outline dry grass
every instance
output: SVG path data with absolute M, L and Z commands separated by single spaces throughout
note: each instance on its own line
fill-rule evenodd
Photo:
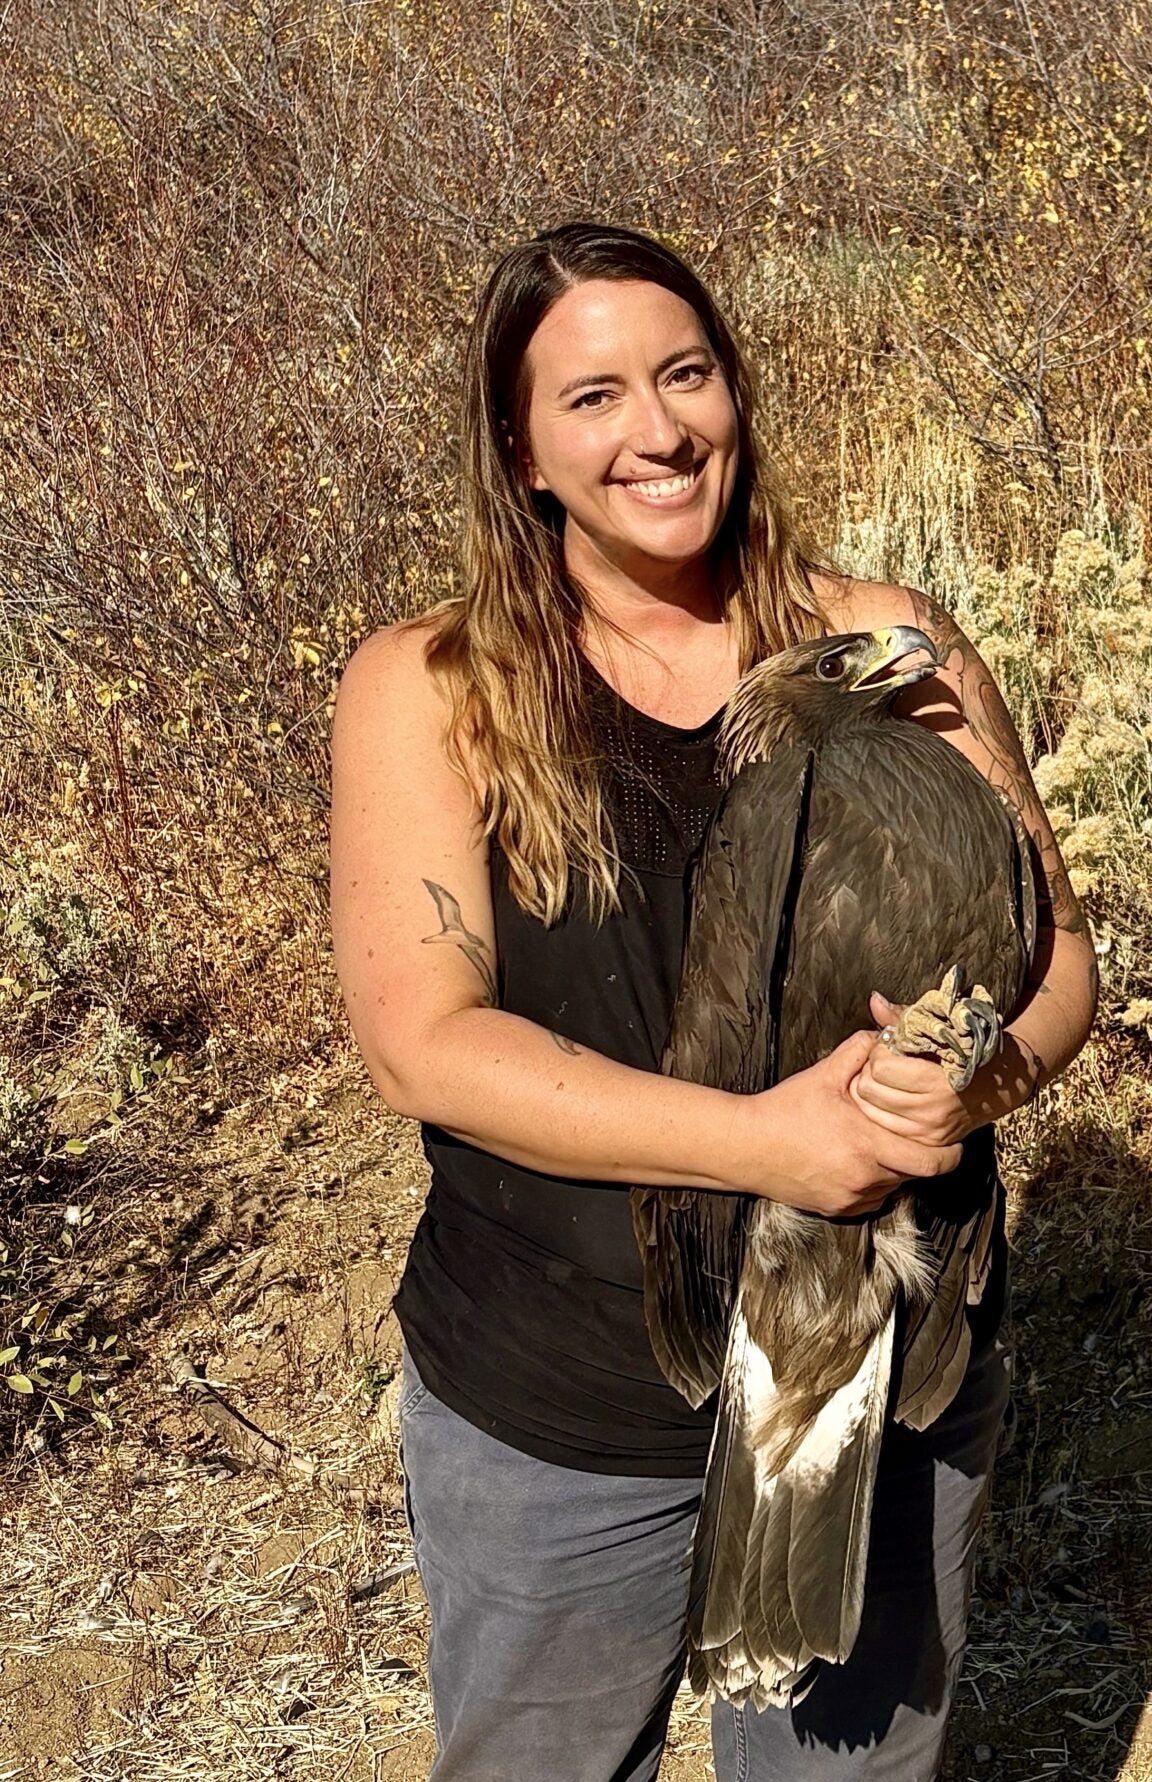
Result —
M 408 1577 L 359 1602 L 349 1593 L 405 1553 L 386 1403 L 396 1351 L 386 1309 L 424 1186 L 411 1132 L 373 1099 L 351 1046 L 330 961 L 326 905 L 326 742 L 335 682 L 360 636 L 452 586 L 455 527 L 453 408 L 460 338 L 483 274 L 500 248 L 544 223 L 590 214 L 650 227 L 694 258 L 737 317 L 760 376 L 765 436 L 797 476 L 807 519 L 855 570 L 926 585 L 954 604 L 1004 684 L 1099 934 L 1105 998 L 1098 1037 L 1063 1085 L 1009 1133 L 1021 1360 L 1016 1444 L 1004 1457 L 949 1763 L 950 1782 L 1053 1776 L 1147 1782 L 1152 1445 L 1148 1374 L 1152 870 L 1152 581 L 1144 557 L 1150 482 L 1148 113 L 1152 54 L 1137 8 L 1072 1 L 762 5 L 746 0 L 591 0 L 576 18 L 556 0 L 253 0 L 84 0 L 57 10 L 12 0 L 0 97 L 0 676 L 7 746 L 0 768 L 0 1376 L 6 1471 L 0 1777 L 417 1777 L 428 1754 L 420 1595 Z M 232 1453 L 173 1381 L 181 1356 L 209 1372 L 226 1402 L 317 1470 L 267 1472 Z M 668 1778 L 696 1782 L 708 1773 L 706 1728 L 687 1700 L 675 1717 Z
M 179 1287 L 156 1293 L 162 1258 L 132 1245 L 105 1250 L 110 1316 L 129 1328 L 133 1362 L 109 1438 L 25 1453 L 11 1475 L 0 1553 L 0 1747 L 4 1777 L 59 1776 L 81 1782 L 205 1775 L 413 1781 L 426 1772 L 431 1732 L 423 1679 L 424 1605 L 412 1577 L 387 1578 L 408 1556 L 387 1400 L 397 1352 L 388 1301 L 423 1192 L 424 1171 L 409 1124 L 393 1119 L 343 1065 L 304 1068 L 226 1111 L 195 1143 L 201 1181 L 218 1189 L 213 1209 L 191 1185 L 163 1209 L 183 1238 Z M 1099 1051 L 1014 1132 L 1010 1148 L 1020 1366 L 1015 1439 L 1001 1466 L 946 1776 L 1016 1782 L 1037 1775 L 1147 1782 L 1152 1766 L 1133 1739 L 1148 1685 L 1152 1422 L 1147 1286 L 1152 1230 L 1146 1202 L 1152 1155 L 1132 1156 L 1128 1120 L 1147 1122 L 1152 1090 L 1124 1109 Z M 185 1355 L 202 1367 L 232 1407 L 323 1469 L 317 1484 L 244 1466 L 173 1385 L 173 1364 Z M 709 1775 L 706 1714 L 684 1695 L 674 1716 L 666 1782 L 704 1782 Z M 146 1223 L 149 1180 L 133 1185 L 138 1224 Z M 385 1580 L 379 1595 L 354 1598 L 371 1579 Z M 1115 1106 L 1110 1126 L 1088 1109 Z

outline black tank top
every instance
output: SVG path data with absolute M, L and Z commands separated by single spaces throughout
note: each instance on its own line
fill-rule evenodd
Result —
M 397 1314 L 419 1374 L 434 1395 L 475 1425 L 517 1449 L 554 1463 L 589 1471 L 660 1477 L 696 1477 L 704 1472 L 713 1420 L 712 1405 L 695 1412 L 665 1380 L 653 1356 L 643 1316 L 641 1267 L 625 1184 L 568 1179 L 524 1169 L 426 1124 L 421 1132 L 433 1179 L 396 1300 Z M 588 918 L 582 894 L 551 929 L 522 911 L 509 890 L 505 857 L 494 844 L 490 856 L 498 963 L 498 1005 L 627 1065 L 658 1070 L 680 972 L 690 864 L 722 790 L 715 772 L 719 712 L 694 730 L 670 726 L 631 707 L 589 666 L 588 693 L 603 742 L 607 801 L 622 859 L 636 876 L 620 875 L 621 909 L 597 925 Z

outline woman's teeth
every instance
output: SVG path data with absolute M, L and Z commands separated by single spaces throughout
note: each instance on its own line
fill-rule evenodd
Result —
M 691 487 L 695 479 L 695 472 L 657 481 L 630 481 L 627 486 L 651 498 L 658 499 L 671 497 L 684 492 Z

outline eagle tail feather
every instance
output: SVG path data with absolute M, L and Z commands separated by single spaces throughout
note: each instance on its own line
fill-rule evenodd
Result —
M 753 1434 L 763 1404 L 775 1391 L 770 1361 L 750 1336 L 743 1310 L 738 1306 L 734 1315 L 713 1442 L 695 1534 L 689 1609 L 689 1680 L 698 1691 L 738 1704 L 750 1701 L 759 1707 L 783 1701 L 811 1659 L 793 1625 L 766 1627 L 756 1598 L 761 1541 L 749 1538 L 768 1529 L 777 1482 L 756 1452 Z M 750 1639 L 748 1621 L 752 1620 L 754 1637 Z
M 786 1470 L 792 1507 L 785 1579 L 794 1620 L 809 1651 L 830 1662 L 843 1662 L 851 1651 L 858 1632 L 862 1610 L 873 1495 L 890 1386 L 896 1312 L 892 1310 L 877 1333 L 853 1379 L 831 1395 Z
M 738 1307 L 733 1320 L 705 1484 L 694 1535 L 688 1621 L 691 1645 L 705 1655 L 723 1648 L 739 1633 L 740 1584 L 742 1580 L 746 1530 L 752 1516 L 756 1493 L 754 1456 L 748 1427 L 747 1394 L 748 1352 L 752 1348 L 745 1319 Z
M 690 1678 L 694 1687 L 730 1701 L 763 1705 L 788 1701 L 818 1657 L 843 1662 L 856 1639 L 862 1609 L 873 1492 L 890 1385 L 895 1313 L 888 1315 L 853 1378 L 826 1399 L 783 1470 L 774 1470 L 773 1455 L 754 1439 L 769 1414 L 777 1392 L 768 1358 L 750 1336 L 742 1309 L 738 1309 L 733 1324 L 712 1455 L 694 1545 L 690 1616 Z
M 970 1245 L 964 1245 L 968 1251 L 968 1279 L 966 1299 L 969 1305 L 980 1305 L 991 1270 L 995 1247 L 994 1242 L 997 1229 L 1001 1190 L 998 1182 L 987 1204 L 973 1219 Z
M 950 1316 L 934 1328 L 936 1340 L 933 1349 L 923 1344 L 914 1358 L 919 1364 L 914 1370 L 905 1372 L 895 1413 L 899 1421 L 916 1431 L 927 1429 L 952 1402 L 966 1372 L 971 1350 L 971 1334 L 965 1311 L 966 1268 L 954 1266 L 947 1271 Z
M 722 1375 L 732 1290 L 729 1284 L 737 1278 L 743 1223 L 743 1202 L 736 1196 L 636 1188 L 630 1194 L 633 1227 L 643 1262 L 645 1318 L 654 1352 L 663 1374 L 694 1409 L 703 1403 L 715 1389 Z

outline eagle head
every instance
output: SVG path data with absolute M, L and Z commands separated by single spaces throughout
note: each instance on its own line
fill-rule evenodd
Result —
M 922 631 L 902 626 L 810 640 L 764 659 L 743 676 L 730 697 L 718 737 L 723 778 L 730 780 L 748 763 L 766 758 L 781 741 L 816 749 L 832 732 L 839 734 L 850 725 L 883 717 L 898 690 L 931 676 L 940 664 L 933 643 Z M 927 658 L 901 670 L 899 664 L 926 653 Z

